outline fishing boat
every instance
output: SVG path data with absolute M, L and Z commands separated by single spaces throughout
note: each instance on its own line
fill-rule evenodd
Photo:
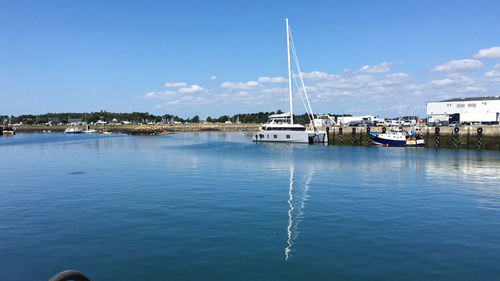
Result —
M 379 134 L 372 132 L 369 134 L 373 144 L 376 145 L 395 147 L 406 147 L 421 146 L 425 145 L 425 141 L 421 137 L 421 133 L 420 135 L 419 129 L 412 130 L 411 134 L 399 128 L 392 128 L 388 133 L 384 132 Z
M 113 134 L 106 129 L 102 130 L 101 130 L 97 133 L 100 134 L 104 135 L 108 135 Z
M 320 131 L 312 120 L 315 119 L 312 110 L 302 76 L 291 34 L 290 28 L 288 22 L 286 18 L 287 49 L 288 71 L 288 82 L 290 109 L 290 112 L 281 114 L 270 115 L 267 123 L 262 125 L 261 130 L 254 133 L 252 141 L 257 142 L 281 142 L 304 143 L 323 143 L 327 142 L 327 136 L 325 131 Z M 311 121 L 311 129 L 306 128 L 306 126 L 299 124 L 294 124 L 293 113 L 292 78 L 293 78 L 310 121 Z M 302 87 L 299 88 L 295 75 L 292 76 L 291 65 L 291 51 L 293 54 L 295 64 Z
M 13 125 L 5 123 L 1 128 L 0 131 L 0 135 L 15 135 L 16 131 L 16 129 Z

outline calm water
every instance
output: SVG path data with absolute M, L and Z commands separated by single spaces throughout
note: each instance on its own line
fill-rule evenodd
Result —
M 20 134 L 0 141 L 0 280 L 47 280 L 56 273 L 66 269 L 77 269 L 87 274 L 93 281 L 112 280 L 499 280 L 500 274 L 500 152 L 483 151 L 293 145 L 254 144 L 241 133 L 189 133 L 158 137 L 104 136 L 49 134 Z

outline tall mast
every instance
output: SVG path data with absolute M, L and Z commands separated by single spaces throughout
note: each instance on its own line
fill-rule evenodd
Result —
M 286 18 L 287 39 L 287 49 L 288 69 L 288 77 L 289 91 L 290 111 L 290 124 L 293 124 L 293 110 L 292 93 L 291 74 L 291 63 L 290 50 L 290 46 L 289 31 L 288 18 Z

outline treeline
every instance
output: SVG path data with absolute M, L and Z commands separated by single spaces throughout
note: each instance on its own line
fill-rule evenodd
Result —
M 172 121 L 183 122 L 184 120 L 178 116 L 166 114 L 164 115 L 154 115 L 147 112 L 117 113 L 115 113 L 104 111 L 99 112 L 83 113 L 49 113 L 37 115 L 26 114 L 17 116 L 10 116 L 10 123 L 40 124 L 44 124 L 49 122 L 53 118 L 58 118 L 59 123 L 68 123 L 68 119 L 80 119 L 88 123 L 94 123 L 100 120 L 110 122 L 114 119 L 122 121 L 128 121 L 134 123 L 143 123 L 152 122 L 156 123 L 161 122 Z
M 199 123 L 203 121 L 214 123 L 224 123 L 228 121 L 234 123 L 238 122 L 245 123 L 264 123 L 268 121 L 268 117 L 273 114 L 279 114 L 283 113 L 280 109 L 275 112 L 265 112 L 238 114 L 232 116 L 224 115 L 216 118 L 208 116 L 204 121 L 198 115 L 191 118 L 182 118 L 175 115 L 166 114 L 162 115 L 154 115 L 147 112 L 115 113 L 105 111 L 86 113 L 50 113 L 35 115 L 26 114 L 17 116 L 5 116 L 1 119 L 10 119 L 9 123 L 40 124 L 45 124 L 57 117 L 59 123 L 68 123 L 68 119 L 80 119 L 88 123 L 94 123 L 100 120 L 110 122 L 115 119 L 121 121 L 128 121 L 135 124 L 142 123 L 170 123 L 174 122 L 191 123 Z M 294 115 L 294 123 L 305 124 L 310 122 L 306 113 L 301 115 Z M 333 116 L 337 117 L 341 115 L 329 114 Z

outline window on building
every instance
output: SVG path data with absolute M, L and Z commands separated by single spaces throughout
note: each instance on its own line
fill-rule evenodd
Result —
M 277 135 L 274 135 L 274 138 L 277 139 Z
M 290 135 L 286 135 L 286 138 L 289 139 L 290 139 Z
M 464 108 L 465 106 L 465 104 L 457 104 L 457 108 Z
M 448 102 L 447 107 L 451 107 L 452 105 L 453 104 L 449 103 Z
M 482 102 L 483 105 L 487 105 L 487 102 Z
M 474 103 L 470 103 L 469 102 L 468 107 L 476 107 L 476 104 Z

